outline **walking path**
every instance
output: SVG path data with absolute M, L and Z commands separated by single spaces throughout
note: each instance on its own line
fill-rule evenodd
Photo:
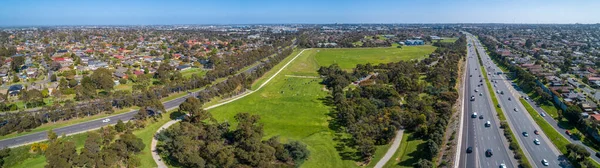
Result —
M 304 49 L 300 52 L 293 58 L 289 61 L 274 74 L 262 84 L 255 90 L 253 91 L 249 91 L 242 95 L 222 103 L 216 104 L 212 106 L 205 108 L 205 110 L 207 110 L 221 106 L 242 98 L 251 94 L 259 90 L 272 80 L 275 77 L 292 62 L 306 50 L 307 49 Z M 157 149 L 156 151 L 156 146 L 158 142 L 156 138 L 153 137 L 151 144 L 151 148 L 152 156 L 157 165 L 157 167 L 162 168 L 167 168 L 166 164 L 163 162 L 159 155 Z M 159 133 L 161 130 L 169 128 L 172 125 L 182 120 L 177 119 L 179 120 L 173 120 L 166 123 L 157 130 L 155 134 Z
M 399 146 L 402 139 L 404 130 L 400 129 L 402 130 L 398 130 L 395 138 L 392 144 L 384 156 L 378 162 L 375 166 L 374 168 L 381 168 L 390 160 L 397 150 Z

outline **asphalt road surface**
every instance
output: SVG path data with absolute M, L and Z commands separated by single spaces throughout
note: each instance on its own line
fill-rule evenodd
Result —
M 558 132 L 568 140 L 572 143 L 581 145 L 585 147 L 587 151 L 591 154 L 593 155 L 589 157 L 591 158 L 597 162 L 600 163 L 600 158 L 594 155 L 597 153 L 591 148 L 587 146 L 580 141 L 572 138 L 565 132 L 568 130 L 559 126 L 557 121 L 550 116 L 543 109 L 538 106 L 530 99 L 527 101 L 537 112 L 541 116 L 542 112 L 543 113 L 547 115 L 543 118 Z M 521 91 L 523 90 L 517 89 L 520 95 L 525 97 L 529 96 L 525 93 Z
M 525 110 L 524 106 L 519 102 L 520 95 L 512 88 L 512 83 L 503 75 L 497 75 L 494 73 L 502 71 L 493 62 L 487 54 L 479 41 L 475 40 L 475 44 L 483 62 L 486 70 L 489 74 L 488 78 L 492 81 L 493 88 L 497 91 L 504 92 L 504 94 L 496 94 L 500 105 L 504 112 L 511 127 L 511 128 L 516 135 L 519 143 L 525 154 L 529 156 L 530 163 L 535 167 L 547 167 L 542 164 L 542 159 L 549 161 L 549 167 L 569 167 L 569 164 L 562 157 L 558 157 L 561 155 L 557 148 L 552 144 Z M 534 144 L 534 139 L 538 139 L 541 143 L 538 145 Z M 539 135 L 534 134 L 534 130 L 538 130 L 541 134 Z M 525 137 L 522 132 L 527 132 L 529 136 Z
M 459 165 L 460 168 L 469 167 L 487 168 L 498 167 L 503 163 L 508 167 L 515 167 L 512 157 L 512 152 L 508 150 L 507 144 L 499 127 L 500 125 L 493 108 L 487 87 L 484 84 L 485 81 L 479 81 L 484 77 L 480 77 L 481 72 L 474 46 L 468 48 L 467 74 L 464 91 L 464 109 L 462 137 Z M 491 149 L 493 154 L 491 157 L 487 157 L 485 153 L 487 149 Z M 469 146 L 473 149 L 473 153 L 467 153 L 466 150 Z M 485 126 L 486 121 L 490 121 L 490 127 Z M 477 113 L 476 118 L 472 118 L 472 113 Z M 471 96 L 476 98 L 471 102 Z M 483 119 L 478 118 L 483 115 Z
M 136 110 L 134 111 L 125 113 L 95 120 L 90 121 L 72 125 L 59 128 L 53 130 L 56 134 L 60 135 L 64 134 L 69 135 L 84 132 L 91 130 L 98 129 L 101 127 L 108 125 L 116 124 L 118 120 L 126 121 L 131 120 L 138 111 Z M 8 139 L 0 140 L 0 148 L 13 147 L 24 145 L 36 142 L 43 141 L 47 139 L 47 131 L 42 131 L 44 132 L 39 132 Z M 191 95 L 195 95 L 197 93 L 193 93 L 164 103 L 163 104 L 166 110 L 170 109 L 177 108 L 185 99 Z M 110 122 L 102 122 L 106 119 L 110 119 Z

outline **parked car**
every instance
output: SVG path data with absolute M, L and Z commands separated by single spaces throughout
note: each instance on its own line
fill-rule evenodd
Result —
M 573 134 L 568 130 L 566 130 L 565 133 L 570 136 Z

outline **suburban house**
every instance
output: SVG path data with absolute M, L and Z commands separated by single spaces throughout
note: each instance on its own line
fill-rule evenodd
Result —
M 9 95 L 11 96 L 15 96 L 19 94 L 22 89 L 23 91 L 23 85 L 19 84 L 15 85 L 11 85 L 8 90 Z
M 180 70 L 181 71 L 190 69 L 192 67 L 190 65 L 184 64 L 185 65 L 181 65 L 177 66 L 177 70 Z

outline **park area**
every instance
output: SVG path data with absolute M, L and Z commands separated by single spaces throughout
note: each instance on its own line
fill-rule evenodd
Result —
M 231 103 L 209 110 L 217 120 L 233 122 L 235 113 L 244 112 L 261 115 L 260 123 L 264 124 L 265 135 L 264 140 L 273 136 L 278 136 L 283 143 L 292 140 L 299 140 L 306 144 L 311 152 L 310 157 L 301 167 L 358 167 L 357 163 L 349 156 L 340 156 L 336 139 L 342 136 L 333 131 L 328 127 L 330 118 L 328 114 L 332 107 L 324 104 L 329 94 L 321 84 L 321 80 L 317 72 L 320 66 L 327 66 L 337 62 L 342 68 L 350 70 L 357 64 L 373 63 L 377 64 L 403 60 L 420 59 L 434 51 L 436 47 L 428 46 L 417 46 L 419 47 L 391 48 L 341 49 L 307 49 L 265 86 L 254 93 Z M 256 89 L 261 84 L 276 71 L 295 56 L 300 51 L 296 51 L 256 82 L 252 88 Z M 378 161 L 389 145 L 379 146 L 373 162 Z M 234 127 L 237 123 L 231 123 Z M 367 167 L 375 165 L 371 163 Z
M 423 45 L 421 46 L 404 46 L 401 48 L 390 47 L 382 48 L 346 48 L 324 49 L 315 49 L 317 52 L 315 58 L 318 65 L 323 66 L 332 65 L 330 64 L 337 63 L 342 69 L 349 70 L 355 67 L 356 64 L 364 64 L 368 63 L 375 64 L 394 62 L 404 60 L 421 59 L 426 57 L 436 49 L 436 47 L 429 45 Z

